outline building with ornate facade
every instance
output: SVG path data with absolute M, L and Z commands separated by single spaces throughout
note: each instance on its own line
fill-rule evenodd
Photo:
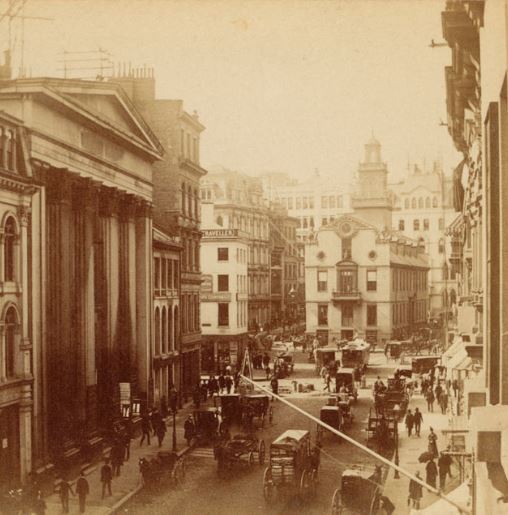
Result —
M 352 197 L 353 214 L 341 216 L 332 223 L 321 227 L 312 239 L 307 242 L 305 250 L 306 329 L 308 333 L 321 335 L 326 342 L 332 338 L 350 339 L 357 335 L 381 344 L 388 340 L 408 337 L 426 322 L 428 306 L 428 257 L 423 246 L 391 229 L 392 211 L 392 194 L 388 189 L 386 164 L 382 162 L 379 142 L 373 138 L 365 146 L 365 157 L 359 166 L 357 187 Z
M 178 237 L 168 235 L 154 227 L 153 232 L 153 316 L 152 347 L 151 352 L 152 358 L 152 372 L 151 405 L 168 404 L 169 394 L 172 386 L 181 385 L 180 357 L 180 262 L 182 249 Z
M 113 81 L 120 84 L 145 118 L 156 135 L 163 142 L 166 153 L 162 159 L 153 166 L 154 196 L 154 223 L 168 235 L 179 237 L 182 248 L 181 258 L 180 299 L 179 311 L 180 315 L 180 339 L 179 356 L 181 369 L 180 382 L 175 388 L 184 396 L 188 396 L 199 378 L 201 336 L 200 321 L 200 302 L 199 297 L 201 281 L 200 258 L 200 224 L 201 220 L 199 191 L 201 178 L 207 173 L 200 165 L 200 136 L 205 128 L 200 122 L 197 113 L 189 114 L 184 108 L 182 100 L 162 99 L 155 98 L 155 79 L 151 71 L 140 69 L 123 76 L 115 77 Z
M 215 373 L 229 365 L 237 365 L 241 360 L 248 341 L 248 266 L 249 246 L 247 233 L 238 228 L 232 229 L 222 227 L 214 223 L 214 205 L 210 202 L 203 200 L 203 233 L 201 245 L 201 259 L 203 270 L 203 281 L 201 287 L 201 324 L 203 336 L 203 342 L 201 354 L 203 370 L 209 373 Z
M 390 190 L 394 193 L 394 198 L 392 218 L 392 229 L 410 238 L 424 242 L 426 251 L 429 256 L 429 317 L 440 317 L 447 309 L 450 314 L 456 310 L 458 299 L 458 283 L 455 268 L 451 266 L 450 259 L 452 250 L 450 237 L 446 234 L 446 228 L 457 219 L 457 214 L 453 207 L 453 185 L 452 178 L 445 175 L 437 161 L 430 170 L 416 165 L 412 166 L 403 180 L 389 185 Z
M 0 109 L 13 117 L 5 127 L 13 136 L 12 127 L 19 126 L 13 142 L 4 136 L 4 155 L 12 156 L 15 148 L 17 165 L 36 187 L 30 197 L 21 190 L 14 195 L 26 211 L 16 211 L 14 204 L 5 211 L 4 230 L 9 242 L 14 241 L 14 258 L 3 272 L 16 279 L 4 283 L 3 294 L 8 340 L 12 339 L 11 324 L 15 329 L 13 355 L 16 379 L 6 381 L 14 397 L 23 396 L 22 405 L 9 411 L 12 424 L 21 411 L 22 461 L 18 468 L 22 476 L 48 462 L 59 462 L 79 452 L 79 445 L 97 436 L 120 416 L 120 384 L 128 385 L 129 396 L 146 404 L 149 394 L 152 297 L 151 287 L 152 253 L 152 164 L 161 158 L 163 148 L 121 87 L 103 82 L 57 79 L 19 79 L 0 81 Z M 20 174 L 3 168 L 13 189 Z M 1 198 L 13 197 L 4 186 Z M 15 117 L 24 121 L 22 126 L 14 122 Z
M 213 203 L 214 222 L 220 227 L 231 229 L 238 229 L 248 235 L 248 243 L 249 247 L 248 260 L 248 329 L 252 331 L 267 327 L 271 320 L 270 309 L 271 305 L 270 288 L 270 247 L 269 216 L 266 204 L 263 200 L 263 194 L 260 180 L 247 175 L 222 169 L 215 169 L 201 183 L 201 192 L 202 200 Z

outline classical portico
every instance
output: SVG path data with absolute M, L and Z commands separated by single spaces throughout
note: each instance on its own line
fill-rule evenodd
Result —
M 162 147 L 120 87 L 111 84 L 88 81 L 53 79 L 23 79 L 0 83 L 0 107 L 13 115 L 24 113 L 30 159 L 35 182 L 39 189 L 32 199 L 33 233 L 29 269 L 33 291 L 40 299 L 40 319 L 34 329 L 34 414 L 35 424 L 34 459 L 36 467 L 48 460 L 57 461 L 84 440 L 97 435 L 120 416 L 120 383 L 128 383 L 132 400 L 146 402 L 149 383 L 152 303 L 151 287 L 152 205 L 152 164 L 162 155 Z

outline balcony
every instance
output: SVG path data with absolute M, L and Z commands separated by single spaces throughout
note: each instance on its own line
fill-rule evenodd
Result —
M 332 293 L 332 301 L 338 303 L 352 302 L 355 303 L 360 304 L 362 300 L 361 292 L 357 290 L 351 290 L 345 291 L 333 290 Z

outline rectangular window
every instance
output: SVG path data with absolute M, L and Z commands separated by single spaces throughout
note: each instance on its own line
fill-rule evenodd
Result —
M 429 221 L 429 219 L 424 219 L 423 222 L 423 229 L 424 231 L 428 231 L 430 226 Z
M 229 275 L 221 274 L 220 274 L 216 277 L 218 277 L 218 291 L 221 292 L 228 292 L 229 290 Z
M 352 327 L 353 325 L 353 306 L 349 304 L 343 304 L 341 310 L 342 326 L 348 327 Z
M 439 224 L 438 226 L 439 230 L 444 230 L 444 219 L 442 218 L 440 218 L 438 224 Z
M 400 231 L 404 231 L 405 229 L 405 223 L 403 219 L 399 220 L 399 222 L 398 227 Z
M 414 219 L 413 222 L 413 227 L 414 231 L 419 231 L 420 229 L 420 223 L 419 219 Z
M 218 261 L 228 261 L 229 259 L 229 255 L 228 248 L 219 248 L 217 249 L 218 253 Z
M 377 305 L 373 304 L 374 305 L 367 305 L 367 325 L 370 326 L 376 326 L 377 324 Z
M 229 303 L 218 303 L 218 326 L 228 326 L 229 324 Z
M 328 305 L 325 304 L 321 305 L 322 304 L 318 305 L 318 325 L 322 326 L 324 325 L 328 325 Z
M 321 207 L 324 208 L 328 208 L 328 197 L 326 196 L 322 196 L 321 199 Z
M 328 272 L 326 271 L 318 271 L 318 278 L 317 287 L 318 291 L 327 291 L 327 284 Z
M 368 270 L 367 273 L 367 291 L 376 291 L 377 289 L 377 270 Z

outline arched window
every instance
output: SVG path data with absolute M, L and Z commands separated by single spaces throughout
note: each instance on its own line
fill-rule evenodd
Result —
M 412 209 L 416 209 L 417 205 L 417 203 L 416 198 L 412 198 L 411 203 L 411 205 Z
M 431 205 L 430 197 L 427 197 L 425 201 L 425 207 L 430 209 Z
M 409 209 L 410 205 L 410 203 L 409 198 L 405 198 L 404 203 L 404 205 L 405 209 Z
M 167 324 L 166 313 L 166 309 L 167 308 L 163 307 L 162 312 L 162 319 L 161 323 L 162 335 L 162 353 L 166 353 L 167 351 Z
M 155 311 L 155 355 L 159 355 L 161 352 L 161 336 L 160 315 L 160 311 L 158 307 L 157 307 Z
M 437 197 L 433 197 L 432 206 L 433 208 L 437 208 L 438 206 L 438 201 Z
M 174 327 L 173 319 L 174 315 L 171 307 L 168 311 L 168 321 L 167 319 L 168 325 L 167 329 L 168 339 L 168 347 L 169 351 L 174 351 L 175 347 L 175 343 L 174 345 L 175 340 L 174 331 L 173 327 Z
M 11 306 L 7 311 L 5 318 L 5 352 L 6 374 L 7 379 L 15 376 L 16 368 L 15 358 L 16 354 L 16 327 L 18 322 L 15 308 Z
M 15 277 L 15 250 L 16 228 L 16 224 L 14 218 L 11 216 L 7 218 L 4 227 L 4 281 L 14 281 Z
M 222 216 L 218 216 L 216 220 L 217 225 L 221 226 L 222 228 L 223 224 L 223 220 Z
M 421 196 L 418 200 L 418 208 L 421 209 L 424 207 L 424 202 L 422 197 Z

